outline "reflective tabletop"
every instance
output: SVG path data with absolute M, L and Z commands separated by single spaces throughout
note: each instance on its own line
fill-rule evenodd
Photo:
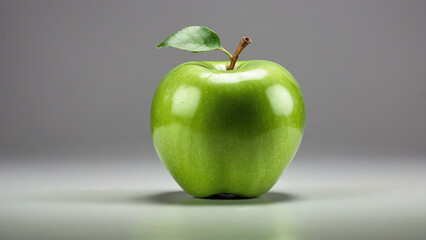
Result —
M 61 156 L 38 159 L 24 163 L 10 159 L 0 163 L 0 239 L 56 239 L 224 239 L 426 239 L 426 211 L 425 173 L 426 167 L 425 159 L 397 157 L 384 159 L 377 157 L 362 158 L 346 156 L 329 158 L 297 157 L 271 191 L 259 198 L 249 199 L 235 199 L 230 197 L 202 199 L 192 197 L 181 190 L 169 175 L 158 159 L 153 157 L 97 158 L 83 157 L 77 158 Z

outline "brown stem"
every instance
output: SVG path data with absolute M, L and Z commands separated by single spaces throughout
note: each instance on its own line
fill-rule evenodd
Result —
M 251 43 L 251 39 L 247 37 L 242 37 L 241 41 L 240 41 L 238 46 L 231 60 L 230 66 L 229 66 L 228 70 L 233 70 L 235 66 L 237 60 L 239 56 L 239 55 L 246 46 Z

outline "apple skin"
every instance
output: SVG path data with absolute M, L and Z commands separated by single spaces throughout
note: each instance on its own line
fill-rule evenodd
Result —
M 151 130 L 154 146 L 162 162 L 182 189 L 196 197 L 207 197 L 217 194 L 226 193 L 248 198 L 260 196 L 271 189 L 296 153 L 302 138 L 305 126 L 305 110 L 303 97 L 299 85 L 291 74 L 279 64 L 264 60 L 253 60 L 249 61 L 238 61 L 235 70 L 226 71 L 227 62 L 198 61 L 181 64 L 167 74 L 156 90 L 151 107 Z

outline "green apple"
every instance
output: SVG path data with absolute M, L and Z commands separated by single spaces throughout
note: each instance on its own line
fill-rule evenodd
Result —
M 289 164 L 296 153 L 303 135 L 305 124 L 305 111 L 302 93 L 298 84 L 291 74 L 282 66 L 273 62 L 264 60 L 241 61 L 236 62 L 239 52 L 233 62 L 195 61 L 181 64 L 167 74 L 156 90 L 151 107 L 151 129 L 154 146 L 161 160 L 178 184 L 187 192 L 196 197 L 206 197 L 223 193 L 236 195 L 242 197 L 257 197 L 269 191 Z M 228 68 L 234 63 L 233 70 Z

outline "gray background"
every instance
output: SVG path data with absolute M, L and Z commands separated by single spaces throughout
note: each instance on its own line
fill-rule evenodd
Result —
M 318 239 L 425 239 L 426 160 L 426 0 L 322 1 L 79 1 L 38 1 L 0 0 L 0 239 L 103 239 Z M 150 105 L 156 87 L 166 73 L 179 64 L 193 60 L 226 60 L 228 56 L 218 51 L 196 54 L 174 49 L 155 49 L 156 45 L 172 33 L 189 25 L 205 25 L 218 33 L 225 48 L 232 53 L 243 34 L 252 37 L 253 43 L 242 53 L 240 60 L 267 59 L 285 66 L 297 78 L 305 97 L 307 120 L 305 135 L 294 161 L 271 191 L 260 198 L 245 200 L 209 200 L 192 198 L 180 189 L 162 165 L 152 145 L 149 124 Z
M 242 54 L 241 59 L 265 59 L 277 62 L 289 69 L 299 82 L 305 97 L 307 112 L 307 127 L 300 154 L 346 151 L 351 153 L 398 154 L 425 154 L 426 126 L 426 1 L 397 1 L 134 1 L 4 1 L 0 2 L 0 153 L 8 155 L 59 152 L 103 151 L 111 148 L 140 151 L 154 156 L 149 127 L 150 104 L 156 87 L 167 72 L 181 63 L 192 60 L 226 60 L 227 56 L 219 51 L 195 54 L 175 49 L 155 49 L 156 45 L 170 34 L 188 25 L 202 25 L 210 27 L 220 35 L 224 47 L 233 52 L 242 34 L 250 36 L 254 42 Z

